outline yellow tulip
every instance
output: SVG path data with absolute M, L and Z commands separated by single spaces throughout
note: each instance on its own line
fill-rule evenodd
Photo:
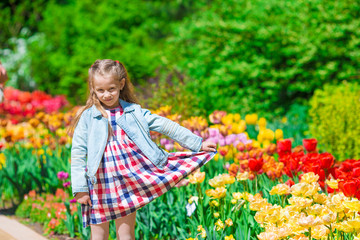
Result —
M 235 177 L 230 175 L 231 174 L 224 173 L 226 174 L 222 174 L 223 180 L 225 184 L 231 184 L 235 182 Z
M 323 222 L 323 224 L 329 225 L 330 224 L 335 222 L 336 220 L 336 214 L 332 212 L 329 212 L 331 213 L 321 216 L 321 218 Z
M 271 195 L 276 195 L 274 194 L 281 195 L 285 195 L 290 193 L 290 187 L 286 184 L 279 184 L 275 186 L 271 189 L 270 194 Z
M 314 195 L 318 193 L 319 190 L 320 192 L 320 188 L 318 184 L 319 183 L 310 184 L 302 182 L 296 184 L 291 187 L 291 194 L 295 196 L 300 196 L 309 197 Z
M 215 222 L 216 230 L 217 231 L 219 231 L 224 229 L 225 228 L 224 223 L 220 220 L 222 219 L 218 219 L 216 223 Z
M 331 188 L 334 189 L 338 189 L 338 181 L 334 179 L 330 179 L 332 180 L 326 180 L 326 184 Z
M 308 173 L 303 174 L 301 178 L 301 181 L 299 182 L 304 183 L 310 183 L 308 184 L 315 182 L 317 182 L 319 178 L 319 176 L 312 172 L 308 172 Z
M 306 228 L 313 227 L 322 223 L 322 220 L 318 217 L 315 218 L 314 216 L 310 215 L 309 216 L 305 216 L 301 218 L 298 220 L 298 224 L 302 227 Z
M 231 218 L 229 218 L 225 220 L 225 224 L 228 226 L 232 226 L 233 224 L 233 222 Z
M 204 228 L 201 232 L 201 237 L 205 239 L 207 235 L 206 236 L 206 231 Z
M 258 122 L 259 127 L 260 129 L 264 129 L 266 126 L 266 119 L 262 117 L 261 117 Z
M 214 193 L 213 197 L 218 199 L 223 198 L 226 196 L 227 189 L 224 187 L 219 187 L 215 189 L 215 193 Z
M 316 226 L 311 229 L 312 237 L 316 239 L 322 239 L 326 237 L 330 232 L 330 230 L 326 227 L 323 225 L 319 225 L 317 226 Z
M 210 197 L 217 198 L 215 199 L 224 198 L 226 195 L 226 191 L 227 191 L 225 187 L 218 187 L 214 190 L 215 189 L 209 189 L 205 191 L 205 194 Z
M 343 204 L 346 208 L 350 209 L 351 211 L 358 212 L 360 211 L 360 201 L 357 199 L 353 198 L 353 199 L 348 201 L 344 201 Z
M 230 236 L 225 236 L 225 240 L 234 240 L 236 239 L 232 236 L 234 235 L 228 235 Z
M 294 196 L 293 196 L 289 198 L 288 201 L 290 204 L 295 206 L 299 208 L 304 208 L 308 207 L 313 203 L 313 199 L 306 198 Z
M 278 140 L 283 139 L 283 131 L 280 129 L 276 129 L 275 134 L 275 139 Z
M 241 115 L 238 113 L 237 113 L 233 115 L 233 118 L 234 122 L 237 122 L 241 120 Z
M 200 170 L 199 170 L 194 173 L 190 175 L 189 176 L 189 182 L 193 184 L 202 183 L 204 181 L 205 177 L 205 172 L 200 172 Z
M 323 204 L 328 200 L 328 196 L 326 194 L 322 193 L 321 194 L 317 193 L 313 195 L 314 204 L 315 203 Z
M 258 115 L 256 114 L 247 114 L 245 117 L 246 124 L 250 125 L 254 125 L 256 124 L 258 119 Z
M 274 140 L 275 136 L 275 133 L 270 129 L 265 129 L 264 133 L 264 137 L 265 139 L 270 141 Z
M 220 214 L 218 212 L 214 212 L 214 214 L 213 214 L 215 218 L 219 218 Z
M 246 171 L 242 173 L 240 172 L 238 173 L 236 177 L 237 181 L 245 181 L 249 179 L 249 172 L 246 172 Z
M 260 148 L 260 143 L 257 141 L 253 141 L 252 144 L 253 148 Z M 216 156 L 216 155 L 215 154 L 215 156 Z
M 259 200 L 251 202 L 249 207 L 250 209 L 250 210 L 254 211 L 258 211 L 267 206 L 271 206 L 271 204 L 267 202 L 267 199 L 259 199 Z
M 217 187 L 221 187 L 225 185 L 225 182 L 222 176 L 223 175 L 220 175 L 216 176 L 208 181 L 210 186 L 211 186 L 215 188 Z
M 217 200 L 213 200 L 209 202 L 209 205 L 212 206 L 218 207 L 219 206 L 219 202 Z
M 263 232 L 258 235 L 256 236 L 260 239 L 258 240 L 277 240 L 279 239 L 277 234 L 276 234 L 272 232 Z
M 0 169 L 3 169 L 1 168 L 6 167 L 6 158 L 4 153 L 0 153 Z
M 43 155 L 45 153 L 44 149 L 39 149 L 37 152 L 38 155 Z

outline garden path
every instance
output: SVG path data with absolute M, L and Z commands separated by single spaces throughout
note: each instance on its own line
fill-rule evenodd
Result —
M 40 235 L 31 229 L 15 220 L 0 214 L 0 239 L 3 240 L 46 240 L 48 239 Z

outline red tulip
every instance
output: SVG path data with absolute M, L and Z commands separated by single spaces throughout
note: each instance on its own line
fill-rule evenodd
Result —
M 317 142 L 317 140 L 313 138 L 311 139 L 303 139 L 303 144 L 306 150 L 306 151 L 311 152 L 316 150 Z
M 285 140 L 278 141 L 277 144 L 277 151 L 280 157 L 281 157 L 287 154 L 291 153 L 292 146 L 291 145 L 292 143 L 290 139 L 283 139 Z
M 292 172 L 288 167 L 284 167 L 283 169 L 283 173 L 285 173 L 288 177 L 293 178 L 294 176 Z
M 251 171 L 256 172 L 257 172 L 262 168 L 263 164 L 263 160 L 261 157 L 260 159 L 250 158 L 248 164 L 249 167 Z
M 345 196 L 349 197 L 353 197 L 355 194 L 357 190 L 357 182 L 354 180 L 351 180 L 347 181 L 341 181 L 338 183 L 339 189 L 343 192 Z
M 284 183 L 289 186 L 290 187 L 291 187 L 296 183 L 291 179 L 288 180 Z
M 283 139 L 285 140 L 278 141 L 277 143 L 278 149 L 278 151 L 285 152 L 291 152 L 291 147 L 292 143 L 290 139 Z
M 360 167 L 356 167 L 358 168 L 354 168 L 352 171 L 352 176 L 353 178 L 357 178 L 360 177 Z
M 322 168 L 326 168 L 326 169 L 331 167 L 333 165 L 334 161 L 334 157 L 329 153 L 321 153 L 319 157 L 320 157 L 320 163 Z

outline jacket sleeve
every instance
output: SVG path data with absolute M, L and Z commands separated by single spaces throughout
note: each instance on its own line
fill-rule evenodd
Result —
M 160 116 L 156 114 L 152 114 L 148 109 L 142 109 L 142 113 L 148 124 L 150 130 L 158 132 L 165 135 L 169 137 L 180 144 L 181 146 L 196 152 L 200 151 L 203 139 L 196 135 L 186 128 L 181 126 L 177 123 L 167 118 Z
M 86 169 L 87 146 L 87 124 L 85 120 L 85 112 L 83 112 L 76 127 L 74 131 L 72 142 L 71 155 L 71 177 L 72 193 L 74 197 L 77 192 L 87 192 L 89 191 L 86 178 L 86 174 L 85 167 Z

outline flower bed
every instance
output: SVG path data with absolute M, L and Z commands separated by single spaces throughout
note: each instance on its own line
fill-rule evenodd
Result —
M 249 114 L 243 118 L 238 114 L 230 114 L 223 111 L 216 111 L 207 118 L 197 117 L 182 120 L 180 115 L 171 113 L 171 107 L 166 106 L 152 112 L 171 119 L 186 127 L 203 138 L 217 143 L 219 154 L 199 171 L 188 177 L 188 182 L 183 182 L 184 187 L 174 188 L 138 211 L 135 233 L 137 238 L 152 239 L 243 239 L 319 239 L 323 238 L 336 239 L 357 239 L 358 206 L 360 167 L 359 161 L 352 159 L 340 162 L 329 153 L 318 153 L 316 139 L 304 139 L 301 146 L 292 146 L 294 142 L 290 138 L 284 139 L 285 134 L 281 129 L 272 127 L 264 118 L 260 118 L 255 114 Z M 84 239 L 89 238 L 89 229 L 82 229 L 79 206 L 70 195 L 69 183 L 71 138 L 66 135 L 66 129 L 78 108 L 74 108 L 66 113 L 56 112 L 49 113 L 37 112 L 31 117 L 17 118 L 16 122 L 12 118 L 3 119 L 0 123 L 0 169 L 2 199 L 19 199 L 22 203 L 18 208 L 16 214 L 44 224 L 46 234 L 66 234 Z M 153 140 L 168 151 L 185 151 L 182 147 L 174 141 L 155 132 L 151 132 Z M 110 226 L 110 239 L 116 239 L 114 221 Z

